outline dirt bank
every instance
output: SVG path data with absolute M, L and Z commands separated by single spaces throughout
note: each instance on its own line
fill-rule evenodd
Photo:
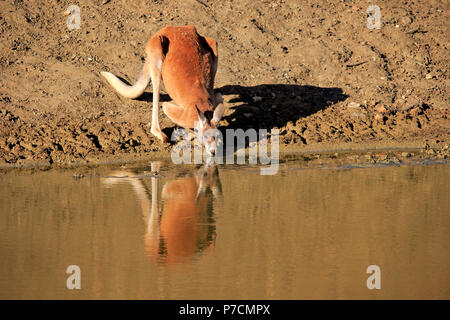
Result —
M 172 146 L 160 144 L 150 133 L 151 88 L 138 100 L 129 100 L 118 96 L 99 76 L 99 71 L 108 70 L 134 83 L 142 64 L 144 43 L 154 32 L 167 25 L 195 24 L 200 34 L 214 37 L 219 41 L 220 59 L 215 88 L 223 93 L 227 109 L 222 124 L 224 128 L 280 128 L 283 149 L 302 150 L 334 148 L 413 145 L 424 150 L 423 154 L 433 157 L 448 158 L 449 131 L 448 112 L 448 56 L 449 11 L 448 2 L 434 1 L 374 1 L 381 9 L 381 28 L 372 30 L 366 27 L 368 1 L 313 1 L 226 1 L 189 0 L 183 1 L 151 1 L 112 0 L 103 5 L 101 1 L 62 1 L 54 2 L 7 0 L 0 2 L 0 165 L 95 163 L 107 159 L 130 159 L 156 155 L 167 155 Z M 68 30 L 63 12 L 72 4 L 78 4 L 81 12 L 81 29 Z M 163 115 L 161 124 L 169 131 L 174 125 Z

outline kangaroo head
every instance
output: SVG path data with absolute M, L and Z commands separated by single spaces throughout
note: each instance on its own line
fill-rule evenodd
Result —
M 198 121 L 195 122 L 195 126 L 196 136 L 199 140 L 201 144 L 205 146 L 205 150 L 209 155 L 214 156 L 216 152 L 218 139 L 216 138 L 219 133 L 217 129 L 218 128 L 218 124 L 223 115 L 224 111 L 224 107 L 223 103 L 219 103 L 213 111 L 208 111 L 203 113 L 195 106 L 197 111 L 198 117 Z

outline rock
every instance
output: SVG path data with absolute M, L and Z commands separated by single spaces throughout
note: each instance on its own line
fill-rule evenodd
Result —
M 17 141 L 18 140 L 14 137 L 8 137 L 6 141 L 6 142 L 8 145 L 12 145 L 12 146 L 16 145 Z
M 395 164 L 399 164 L 402 162 L 400 160 L 395 157 L 392 157 L 390 161 Z
M 361 104 L 354 102 L 350 102 L 347 106 L 347 108 L 356 109 L 360 108 L 361 106 Z
M 428 73 L 425 78 L 428 79 L 432 79 L 433 77 L 433 75 L 429 73 Z
M 378 155 L 378 159 L 384 161 L 382 160 L 386 160 L 388 156 L 387 153 L 381 153 Z
M 138 146 L 139 144 L 139 142 L 138 141 L 134 139 L 130 139 L 129 141 L 129 145 L 133 147 Z
M 407 152 L 402 152 L 401 155 L 402 157 L 407 158 L 411 157 L 411 154 Z
M 421 106 L 416 106 L 408 110 L 408 114 L 413 115 L 411 116 L 415 116 L 423 113 L 423 110 Z
M 31 150 L 33 150 L 32 144 L 28 141 L 22 141 L 21 140 L 20 145 L 26 149 Z
M 376 111 L 380 113 L 386 113 L 387 111 L 387 110 L 384 106 L 380 106 L 376 108 Z
M 412 19 L 410 17 L 406 16 L 401 19 L 402 24 L 407 25 L 411 23 L 412 23 Z
M 351 116 L 357 118 L 362 118 L 362 119 L 366 118 L 366 114 L 362 112 L 353 112 L 352 111 Z
M 254 102 L 258 102 L 262 101 L 262 97 L 258 96 L 253 96 L 252 98 Z
M 383 120 L 383 116 L 382 114 L 377 112 L 374 117 L 375 120 L 377 121 L 381 121 Z

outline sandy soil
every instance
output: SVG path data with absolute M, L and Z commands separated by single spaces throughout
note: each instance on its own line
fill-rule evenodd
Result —
M 351 147 L 415 146 L 424 150 L 423 155 L 445 159 L 449 155 L 448 86 L 448 67 L 449 1 L 437 1 L 326 1 L 209 1 L 205 0 L 155 1 L 112 0 L 102 5 L 103 0 L 45 2 L 39 1 L 5 0 L 0 3 L 0 166 L 23 166 L 34 164 L 94 163 L 108 159 L 131 159 L 156 155 L 167 155 L 172 147 L 159 142 L 150 133 L 151 85 L 140 99 L 132 100 L 119 97 L 99 75 L 100 70 L 110 71 L 131 82 L 135 81 L 142 66 L 145 42 L 154 32 L 167 25 L 195 24 L 200 34 L 216 38 L 219 44 L 220 56 L 216 87 L 224 96 L 227 109 L 222 124 L 224 128 L 279 128 L 284 149 L 291 150 L 347 149 Z M 81 30 L 68 30 L 64 13 L 68 6 L 77 3 L 81 10 Z M 366 25 L 367 17 L 366 8 L 373 2 L 381 7 L 381 30 L 370 30 Z M 162 126 L 169 132 L 174 125 L 163 115 Z M 170 99 L 166 94 L 162 101 Z

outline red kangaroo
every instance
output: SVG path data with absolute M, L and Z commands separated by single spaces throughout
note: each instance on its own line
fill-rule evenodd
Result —
M 167 136 L 162 132 L 159 122 L 159 98 L 161 79 L 162 79 L 166 90 L 173 102 L 163 102 L 163 111 L 176 125 L 186 128 L 196 128 L 197 136 L 209 154 L 214 156 L 216 149 L 215 135 L 205 134 L 208 129 L 216 129 L 224 111 L 223 100 L 220 93 L 214 94 L 214 81 L 218 65 L 217 40 L 199 35 L 194 26 L 168 26 L 157 32 L 147 43 L 145 47 L 146 56 L 144 66 L 136 83 L 131 86 L 124 83 L 112 73 L 106 72 L 100 72 L 115 90 L 122 96 L 130 98 L 136 98 L 142 95 L 150 80 L 152 80 L 153 94 L 151 133 L 164 142 L 168 141 Z

